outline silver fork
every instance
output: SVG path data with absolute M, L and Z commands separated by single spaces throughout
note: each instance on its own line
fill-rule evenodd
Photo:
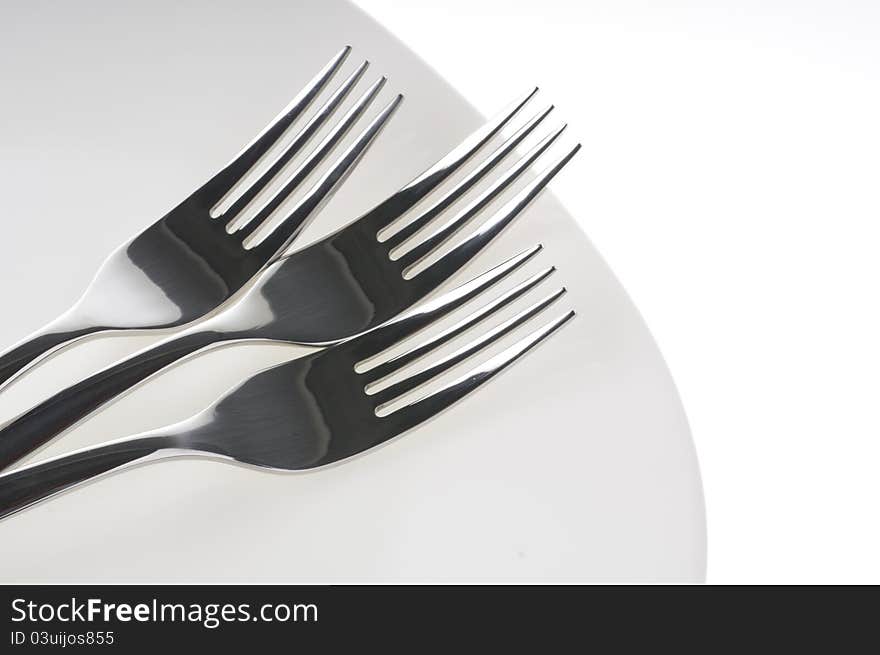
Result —
M 552 107 L 539 111 L 442 197 L 391 236 L 380 237 L 401 215 L 421 201 L 499 131 L 536 92 L 532 90 L 493 120 L 488 122 L 425 172 L 356 221 L 328 237 L 275 262 L 258 275 L 253 284 L 218 313 L 172 337 L 63 390 L 8 423 L 0 432 L 0 469 L 11 464 L 134 385 L 184 357 L 223 342 L 262 339 L 323 346 L 345 339 L 380 325 L 415 304 L 457 272 L 518 216 L 574 155 L 579 145 L 567 151 L 481 224 L 475 232 L 425 268 L 410 275 L 419 264 L 440 252 L 441 246 L 492 203 L 548 150 L 565 126 L 543 138 L 502 175 L 447 222 L 425 237 L 421 232 L 503 160 L 545 119 Z M 401 254 L 400 247 L 411 247 Z
M 373 389 L 391 376 L 401 374 L 442 345 L 464 333 L 530 291 L 553 272 L 553 268 L 535 274 L 439 334 L 393 358 L 360 372 L 361 365 L 420 331 L 510 274 L 529 253 L 524 253 L 417 309 L 348 341 L 260 372 L 235 388 L 204 411 L 183 422 L 51 460 L 0 476 L 0 519 L 96 477 L 152 462 L 183 456 L 201 456 L 277 470 L 306 470 L 332 464 L 373 448 L 423 423 L 487 382 L 575 316 L 572 310 L 549 322 L 451 382 L 402 407 L 387 411 L 389 406 L 505 336 L 550 306 L 566 289 L 561 288 L 448 355 L 377 391 Z
M 269 166 L 224 213 L 212 218 L 211 212 L 306 110 L 339 69 L 351 49 L 347 47 L 337 54 L 266 128 L 227 165 L 169 213 L 111 254 L 74 307 L 0 356 L 0 388 L 29 367 L 73 341 L 98 332 L 172 327 L 192 322 L 226 301 L 289 244 L 322 202 L 326 200 L 364 152 L 401 100 L 399 95 L 370 124 L 268 237 L 255 247 L 247 249 L 242 241 L 311 175 L 373 102 L 385 82 L 384 76 L 373 84 L 285 181 L 275 195 L 262 206 L 244 228 L 232 232 L 228 229 L 244 210 L 309 142 L 340 106 L 366 70 L 368 61 L 359 66 L 331 95 Z

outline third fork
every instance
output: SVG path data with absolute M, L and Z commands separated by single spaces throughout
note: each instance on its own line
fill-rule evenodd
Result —
M 401 354 L 362 371 L 359 367 L 435 322 L 512 273 L 520 258 L 514 258 L 415 310 L 349 341 L 257 373 L 204 411 L 179 424 L 85 450 L 0 476 L 0 519 L 96 477 L 142 464 L 183 456 L 201 456 L 277 470 L 309 470 L 337 462 L 369 450 L 425 422 L 481 386 L 557 330 L 575 315 L 572 310 L 562 314 L 451 382 L 444 383 L 439 377 L 543 312 L 566 291 L 562 287 L 437 361 L 425 365 L 423 359 L 441 346 L 467 332 L 536 287 L 553 272 L 553 268 L 539 272 L 470 314 L 467 318 Z M 438 389 L 428 389 L 420 399 L 396 408 L 391 401 L 406 403 L 409 396 L 437 378 L 443 385 Z M 401 373 L 405 376 L 377 391 L 376 386 Z

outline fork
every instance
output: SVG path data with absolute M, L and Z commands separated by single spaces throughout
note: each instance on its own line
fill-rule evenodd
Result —
M 200 456 L 275 470 L 297 471 L 319 468 L 368 451 L 430 419 L 493 378 L 575 316 L 572 310 L 540 327 L 460 377 L 397 409 L 392 406 L 541 313 L 566 292 L 564 287 L 523 310 L 448 355 L 376 390 L 392 376 L 400 376 L 442 345 L 464 333 L 536 287 L 555 270 L 551 267 L 530 277 L 459 322 L 401 354 L 361 371 L 360 367 L 425 328 L 508 276 L 530 254 L 525 252 L 431 302 L 348 341 L 257 373 L 200 413 L 182 422 L 0 475 L 0 519 L 99 476 L 126 470 L 138 465 L 183 456 Z
M 244 238 L 262 224 L 279 205 L 313 173 L 374 100 L 385 82 L 384 76 L 374 83 L 286 180 L 274 196 L 264 204 L 242 230 L 228 230 L 248 206 L 312 139 L 348 96 L 365 71 L 369 62 L 362 63 L 330 96 L 262 174 L 220 216 L 212 216 L 212 210 L 245 177 L 308 108 L 344 62 L 351 49 L 347 47 L 338 53 L 267 127 L 228 164 L 169 213 L 111 254 L 74 307 L 0 356 L 0 389 L 29 367 L 78 339 L 100 332 L 175 327 L 194 321 L 222 304 L 277 255 L 281 253 L 359 159 L 401 100 L 400 96 L 388 105 L 267 238 L 254 248 L 245 248 Z
M 461 243 L 444 253 L 440 248 L 520 177 L 553 144 L 565 125 L 543 138 L 487 188 L 449 220 L 426 237 L 421 232 L 503 160 L 543 121 L 553 107 L 539 111 L 443 196 L 390 236 L 383 233 L 405 212 L 414 207 L 505 125 L 536 92 L 535 88 L 475 132 L 421 175 L 356 221 L 324 239 L 280 259 L 260 273 L 246 291 L 213 316 L 58 393 L 6 424 L 0 431 L 0 468 L 5 468 L 128 389 L 171 364 L 207 348 L 229 341 L 270 340 L 322 347 L 369 330 L 401 313 L 435 290 L 472 259 L 518 216 L 577 152 L 579 144 L 558 157 Z M 420 271 L 413 268 L 440 251 L 441 257 Z

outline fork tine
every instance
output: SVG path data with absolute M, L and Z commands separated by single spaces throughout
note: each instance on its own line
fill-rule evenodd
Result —
M 355 362 L 359 363 L 373 357 L 392 345 L 413 334 L 469 301 L 510 274 L 531 259 L 541 250 L 543 246 L 539 244 L 531 248 L 523 251 L 484 273 L 430 301 L 424 302 L 412 310 L 390 320 L 384 324 L 348 341 L 335 346 L 340 349 L 346 349 Z
M 481 337 L 450 354 L 429 367 L 379 391 L 372 395 L 378 410 L 391 401 L 417 389 L 441 374 L 497 341 L 541 312 L 561 297 L 566 291 L 564 287 L 544 299 L 532 305 L 494 328 Z M 464 321 L 470 327 L 485 318 L 487 314 L 480 313 Z M 425 344 L 429 352 L 440 346 L 446 340 L 437 338 Z M 499 309 L 494 303 L 488 306 L 488 314 L 492 314 Z
M 235 219 L 288 163 L 312 138 L 329 117 L 333 114 L 357 83 L 369 66 L 369 62 L 364 61 L 339 87 L 314 115 L 266 171 L 244 191 L 240 197 L 218 217 L 224 219 L 228 227 Z
M 323 203 L 329 199 L 338 186 L 353 169 L 403 100 L 403 95 L 398 94 L 371 122 L 337 160 L 333 167 L 318 180 L 297 205 L 262 241 L 252 248 L 268 258 L 282 252 L 302 229 L 309 217 L 313 215 Z
M 436 288 L 472 259 L 526 208 L 560 170 L 567 164 L 580 148 L 579 143 L 546 169 L 490 218 L 486 220 L 476 232 L 432 264 L 410 279 L 410 283 L 416 284 L 425 293 Z
M 567 127 L 564 125 L 543 139 L 536 145 L 515 165 L 453 218 L 435 232 L 405 253 L 396 259 L 405 270 L 417 263 L 446 241 L 469 221 L 478 214 L 507 188 L 517 180 L 552 144 L 562 133 Z
M 289 194 L 305 180 L 344 137 L 380 92 L 387 79 L 383 76 L 367 89 L 328 135 L 321 142 L 308 157 L 288 178 L 280 189 L 260 207 L 256 214 L 244 225 L 239 228 L 235 233 L 243 240 L 249 236 L 285 201 Z
M 369 387 L 380 381 L 389 375 L 420 359 L 441 345 L 465 332 L 478 323 L 522 296 L 538 285 L 555 271 L 555 267 L 550 267 L 532 276 L 507 292 L 489 304 L 481 308 L 472 315 L 447 329 L 421 345 L 414 348 L 368 370 L 364 375 Z
M 535 87 L 510 105 L 494 118 L 483 125 L 426 170 L 395 193 L 379 204 L 358 220 L 367 225 L 376 233 L 387 227 L 424 198 L 458 169 L 499 132 L 529 101 L 539 90 Z
M 271 147 L 310 104 L 339 69 L 351 50 L 351 46 L 346 46 L 336 54 L 282 111 L 248 145 L 243 148 L 237 156 L 193 194 L 209 209 L 219 202 L 229 190 Z
M 475 367 L 460 377 L 430 394 L 381 418 L 381 420 L 394 424 L 390 435 L 393 436 L 418 425 L 440 413 L 490 380 L 554 333 L 575 316 L 575 311 L 570 311 L 529 334 L 482 364 Z
M 490 158 L 485 161 L 473 171 L 452 190 L 425 212 L 389 237 L 383 240 L 392 249 L 402 244 L 428 224 L 463 195 L 486 175 L 512 151 L 550 114 L 554 108 L 552 104 L 543 111 L 534 116 L 492 154 Z

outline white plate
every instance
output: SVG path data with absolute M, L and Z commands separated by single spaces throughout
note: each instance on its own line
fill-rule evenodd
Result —
M 634 307 L 572 217 L 547 193 L 458 280 L 541 241 L 546 248 L 528 270 L 556 265 L 559 270 L 543 291 L 565 284 L 570 292 L 547 318 L 574 306 L 578 319 L 488 387 L 429 424 L 365 456 L 317 473 L 280 475 L 204 461 L 182 460 L 143 468 L 84 487 L 0 523 L 0 582 L 140 581 L 245 582 L 496 581 L 546 582 L 703 580 L 705 564 L 705 527 L 700 479 L 686 420 L 664 362 Z M 4 181 L 3 320 L 0 324 L 0 343 L 11 344 L 72 304 L 106 254 L 172 206 L 231 156 L 344 43 L 356 46 L 345 70 L 367 57 L 373 63 L 364 85 L 383 72 L 392 78 L 383 96 L 404 91 L 406 102 L 353 176 L 303 238 L 308 242 L 364 211 L 443 153 L 480 122 L 481 117 L 434 72 L 361 11 L 342 1 L 215 3 L 143 2 L 138 9 L 108 0 L 42 8 L 39 3 L 18 3 L 3 20 L 17 26 L 0 41 L 4 102 L 0 110 L 0 176 Z M 180 366 L 122 399 L 38 453 L 33 460 L 163 424 L 199 409 L 247 374 L 300 353 L 292 347 L 265 344 L 223 348 Z M 53 391 L 157 337 L 104 337 L 80 345 L 24 378 L 0 397 L 0 416 L 11 416 Z M 580 175 L 576 159 L 562 175 Z

